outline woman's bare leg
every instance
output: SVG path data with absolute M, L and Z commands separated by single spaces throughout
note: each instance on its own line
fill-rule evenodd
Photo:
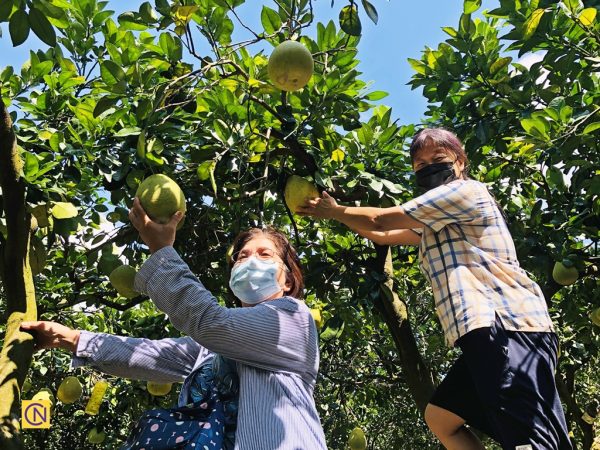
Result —
M 481 442 L 469 429 L 465 427 L 465 420 L 459 416 L 447 410 L 432 404 L 428 404 L 425 411 L 425 420 L 430 429 L 448 450 L 486 450 Z

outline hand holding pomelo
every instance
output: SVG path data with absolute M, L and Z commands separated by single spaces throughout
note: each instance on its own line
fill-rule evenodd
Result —
M 180 211 L 185 215 L 186 209 L 186 200 L 183 192 L 177 183 L 166 175 L 160 174 L 156 174 L 148 177 L 141 182 L 134 196 L 138 197 L 141 204 L 146 213 L 153 221 L 163 224 L 168 223 L 175 212 Z M 183 219 L 177 225 L 178 230 L 183 224 Z
M 287 205 L 292 212 L 296 213 L 299 207 L 304 205 L 307 200 L 320 197 L 319 192 L 314 184 L 303 178 L 296 175 L 291 175 L 288 179 L 284 191 L 284 197 Z

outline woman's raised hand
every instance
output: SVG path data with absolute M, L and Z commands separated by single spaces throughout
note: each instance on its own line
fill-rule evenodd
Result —
M 23 321 L 20 326 L 21 331 L 28 332 L 34 336 L 34 351 L 47 348 L 61 348 L 75 352 L 79 341 L 80 331 L 72 329 L 59 323 L 48 321 Z
M 173 245 L 175 241 L 176 229 L 177 225 L 183 217 L 183 213 L 179 211 L 174 214 L 168 223 L 162 224 L 152 221 L 143 208 L 138 198 L 135 197 L 132 207 L 129 212 L 129 218 L 132 224 L 139 232 L 141 239 L 149 247 L 151 254 L 164 247 Z
M 322 197 L 308 200 L 305 204 L 297 209 L 296 213 L 302 216 L 310 216 L 327 219 L 333 218 L 338 207 L 336 200 L 324 191 L 322 193 Z

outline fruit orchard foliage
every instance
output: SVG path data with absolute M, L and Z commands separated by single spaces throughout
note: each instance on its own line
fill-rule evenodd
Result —
M 243 1 L 187 1 L 183 7 L 164 0 L 140 4 L 139 10 L 116 17 L 95 0 L 33 0 L 30 5 L 47 17 L 50 27 L 18 1 L 1 2 L 0 20 L 9 20 L 13 42 L 23 42 L 27 26 L 52 47 L 33 52 L 23 68 L 0 67 L 3 100 L 11 108 L 23 157 L 28 203 L 40 226 L 35 234 L 47 248 L 46 266 L 35 279 L 40 318 L 87 330 L 158 339 L 179 334 L 145 298 L 121 299 L 107 281 L 112 269 L 124 263 L 138 267 L 147 255 L 128 224 L 127 212 L 140 180 L 153 173 L 166 173 L 183 188 L 187 203 L 186 219 L 175 246 L 192 270 L 223 303 L 232 305 L 227 289 L 226 252 L 234 236 L 246 227 L 273 224 L 293 236 L 306 269 L 307 304 L 323 310 L 322 366 L 316 397 L 330 448 L 342 449 L 356 425 L 365 430 L 370 448 L 438 448 L 425 428 L 398 363 L 398 354 L 384 322 L 372 304 L 380 295 L 382 276 L 373 268 L 374 248 L 339 224 L 290 217 L 282 198 L 287 174 L 305 176 L 346 202 L 388 206 L 412 197 L 412 183 L 406 145 L 416 127 L 396 123 L 389 108 L 375 105 L 386 93 L 370 92 L 357 69 L 357 21 L 362 13 L 377 20 L 372 4 L 362 1 L 358 16 L 351 7 L 340 14 L 343 32 L 336 23 L 317 23 L 315 33 L 305 31 L 312 19 L 309 1 L 279 1 L 261 9 L 262 26 L 242 45 L 231 41 L 232 30 L 246 24 L 230 10 Z M 489 183 L 508 216 L 522 264 L 544 288 L 562 342 L 559 374 L 568 408 L 568 419 L 579 445 L 590 446 L 592 429 L 579 419 L 585 407 L 599 395 L 598 360 L 600 337 L 587 315 L 600 304 L 596 274 L 600 205 L 598 85 L 598 21 L 582 24 L 584 5 L 572 0 L 565 7 L 549 2 L 503 1 L 493 14 L 477 20 L 465 13 L 456 28 L 447 28 L 450 39 L 411 61 L 416 73 L 412 81 L 430 101 L 430 122 L 453 127 L 465 141 L 475 177 Z M 76 370 L 85 387 L 82 399 L 72 405 L 55 405 L 52 429 L 24 433 L 26 447 L 63 448 L 66 441 L 82 449 L 90 429 L 107 430 L 106 448 L 115 448 L 144 409 L 175 403 L 178 388 L 162 399 L 147 394 L 144 382 L 113 378 L 98 416 L 87 416 L 82 412 L 97 374 L 88 368 Z M 415 339 L 434 377 L 441 378 L 456 355 L 445 347 L 427 285 L 418 270 L 416 248 L 393 249 L 395 290 L 407 305 Z M 267 76 L 268 55 L 274 46 L 295 34 L 315 58 L 315 73 L 304 90 L 284 94 L 272 87 Z M 55 389 L 67 374 L 69 356 L 60 350 L 35 353 L 31 371 L 31 395 L 43 387 Z M 555 260 L 572 259 L 582 276 L 574 285 L 560 289 L 549 277 Z M 516 58 L 534 51 L 544 59 L 527 70 Z M 479 1 L 465 1 L 465 11 L 476 12 Z

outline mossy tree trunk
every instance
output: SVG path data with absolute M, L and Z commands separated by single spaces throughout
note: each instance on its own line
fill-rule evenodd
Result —
M 387 278 L 381 285 L 380 300 L 376 302 L 376 306 L 382 315 L 391 333 L 400 358 L 400 363 L 410 391 L 420 411 L 423 412 L 435 388 L 436 381 L 434 375 L 425 362 L 417 346 L 412 328 L 408 319 L 407 305 L 402 301 L 394 290 L 392 258 L 389 246 L 382 246 L 376 245 L 377 256 L 376 265 L 376 270 Z
M 3 260 L 1 276 L 7 303 L 5 308 L 6 328 L 3 347 L 0 353 L 0 448 L 7 450 L 23 448 L 20 436 L 20 391 L 31 363 L 33 350 L 33 340 L 31 334 L 19 331 L 20 323 L 24 320 L 36 320 L 37 314 L 33 279 L 28 259 L 31 215 L 26 211 L 25 194 L 25 182 L 19 175 L 22 168 L 22 161 L 19 154 L 11 118 L 2 100 L 0 91 L 0 184 L 2 191 L 2 202 L 6 224 L 6 236 L 0 235 L 0 255 Z

